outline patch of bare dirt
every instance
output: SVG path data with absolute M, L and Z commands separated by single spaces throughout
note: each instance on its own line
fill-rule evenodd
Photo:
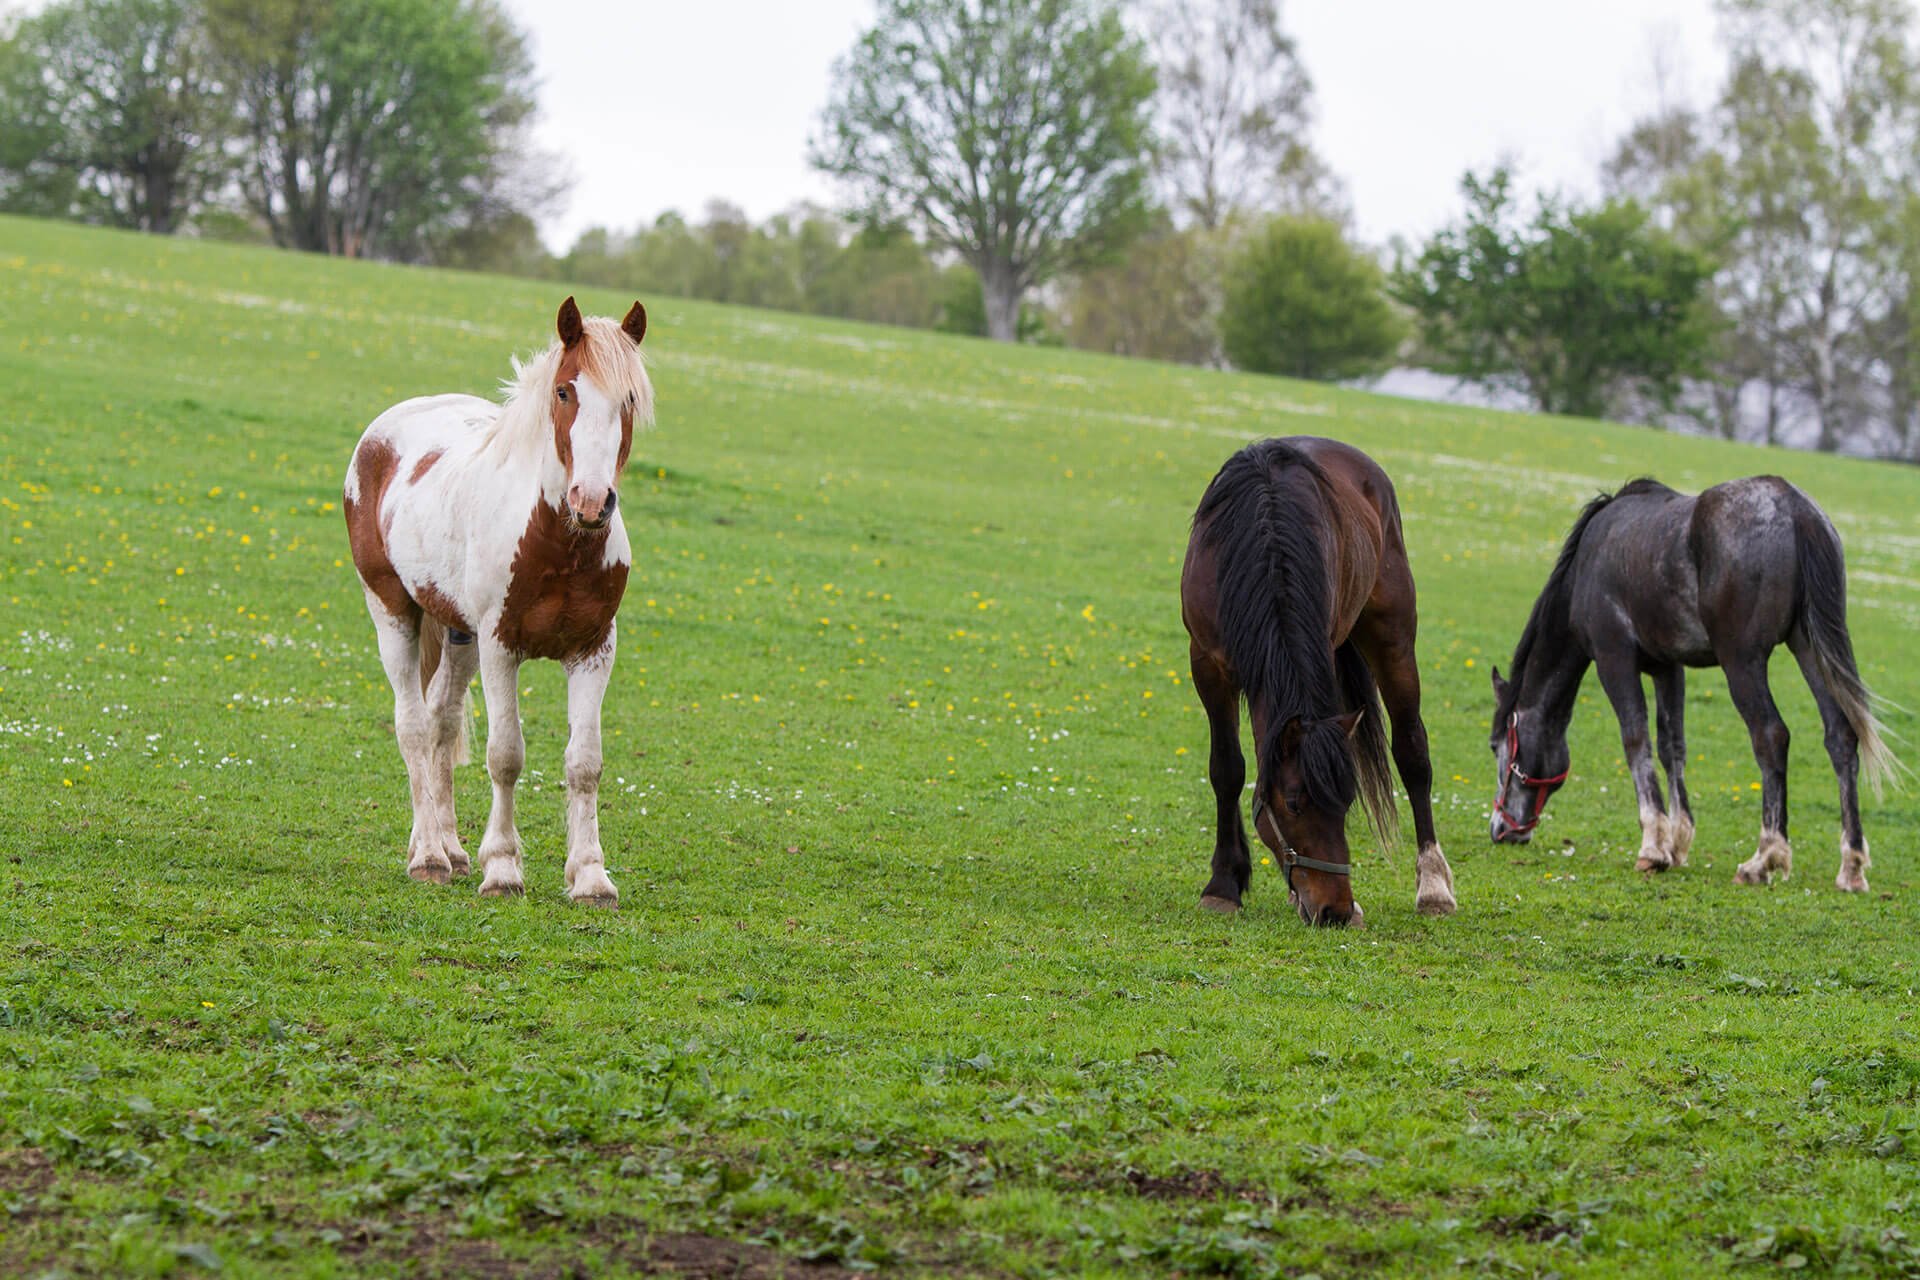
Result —
M 38 1149 L 22 1149 L 0 1150 L 0 1192 L 35 1194 L 47 1190 L 55 1180 L 52 1162 Z

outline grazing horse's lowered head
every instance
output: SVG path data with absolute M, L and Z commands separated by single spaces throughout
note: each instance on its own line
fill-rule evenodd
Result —
M 1495 758 L 1497 785 L 1488 832 L 1493 843 L 1527 844 L 1543 816 L 1547 799 L 1565 783 L 1571 770 L 1565 723 L 1556 731 L 1539 708 L 1521 708 L 1518 689 L 1501 676 L 1497 667 L 1491 672 L 1496 708 L 1489 744 Z
M 1293 718 L 1281 727 L 1262 763 L 1254 801 L 1254 830 L 1275 856 L 1299 915 L 1308 924 L 1348 924 L 1359 915 L 1352 890 L 1350 853 L 1346 833 L 1346 817 L 1356 798 L 1359 784 L 1351 740 L 1364 714 L 1363 710 L 1317 719 Z

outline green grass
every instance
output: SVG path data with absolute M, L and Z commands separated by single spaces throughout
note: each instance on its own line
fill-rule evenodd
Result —
M 1768 891 L 1730 883 L 1757 835 L 1757 772 L 1718 672 L 1691 676 L 1689 726 L 1699 837 L 1689 868 L 1649 881 L 1631 871 L 1638 833 L 1614 721 L 1592 680 L 1574 726 L 1574 776 L 1532 847 L 1489 848 L 1488 665 L 1507 656 L 1563 531 L 1590 493 L 1647 472 L 1684 488 L 1771 470 L 1807 488 L 1848 540 L 1854 636 L 1870 684 L 1920 708 L 1920 472 L 1588 424 L 1429 406 L 1310 386 L 648 298 L 660 426 L 637 444 L 622 501 L 636 553 L 607 718 L 603 829 L 621 911 L 570 910 L 561 892 L 562 683 L 552 663 L 525 667 L 527 899 L 502 903 L 405 879 L 406 785 L 337 504 L 348 451 L 372 415 L 413 393 L 486 390 L 547 333 L 559 288 L 0 220 L 0 1274 L 613 1274 L 725 1255 L 748 1270 L 830 1261 L 935 1274 L 1689 1274 L 1740 1269 L 1920 1274 L 1919 806 L 1912 791 L 1866 807 L 1874 893 L 1836 893 L 1837 806 L 1812 704 L 1784 652 L 1773 673 L 1791 727 L 1797 875 Z M 1269 865 L 1237 920 L 1196 911 L 1210 848 L 1205 722 L 1188 684 L 1176 586 L 1190 510 L 1222 459 L 1251 437 L 1331 433 L 1371 451 L 1397 479 L 1421 593 L 1426 709 L 1461 913 L 1437 922 L 1413 914 L 1413 850 L 1355 842 L 1364 933 L 1302 928 Z M 459 773 L 462 828 L 475 845 L 487 788 L 479 768 Z M 581 297 L 616 315 L 628 294 Z

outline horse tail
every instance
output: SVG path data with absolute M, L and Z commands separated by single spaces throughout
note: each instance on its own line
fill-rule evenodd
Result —
M 1905 768 L 1885 742 L 1886 731 L 1876 715 L 1877 699 L 1864 684 L 1857 667 L 1846 619 L 1846 584 L 1843 549 L 1836 530 L 1812 501 L 1796 491 L 1795 534 L 1800 594 L 1797 621 L 1812 661 L 1857 737 L 1862 769 L 1877 798 L 1889 781 L 1897 787 Z
M 420 676 L 422 693 L 425 695 L 440 664 L 447 641 L 447 627 L 430 616 L 422 615 L 420 634 Z M 460 705 L 461 730 L 456 740 L 453 764 L 463 766 L 471 761 L 471 717 L 469 709 L 470 690 L 463 690 Z
M 1359 792 L 1372 826 L 1384 849 L 1398 844 L 1398 814 L 1392 780 L 1385 720 L 1373 674 L 1355 645 L 1350 640 L 1339 647 L 1334 656 L 1343 708 L 1363 713 L 1352 737 Z

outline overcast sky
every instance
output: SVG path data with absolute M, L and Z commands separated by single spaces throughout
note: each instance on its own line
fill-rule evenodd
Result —
M 1455 213 L 1460 172 L 1510 155 L 1533 184 L 1591 192 L 1598 163 L 1650 94 L 1656 44 L 1697 100 L 1710 96 L 1720 72 L 1711 0 L 1283 0 L 1282 16 L 1317 87 L 1316 145 L 1349 185 L 1360 235 L 1372 242 L 1428 232 Z M 543 222 L 543 236 L 558 250 L 588 225 L 628 229 L 670 208 L 696 214 L 711 197 L 727 198 L 757 219 L 804 199 L 832 203 L 835 189 L 806 165 L 807 144 L 827 95 L 831 64 L 872 18 L 873 0 L 505 0 L 534 40 L 541 78 L 542 144 L 568 158 L 575 181 L 569 201 Z

